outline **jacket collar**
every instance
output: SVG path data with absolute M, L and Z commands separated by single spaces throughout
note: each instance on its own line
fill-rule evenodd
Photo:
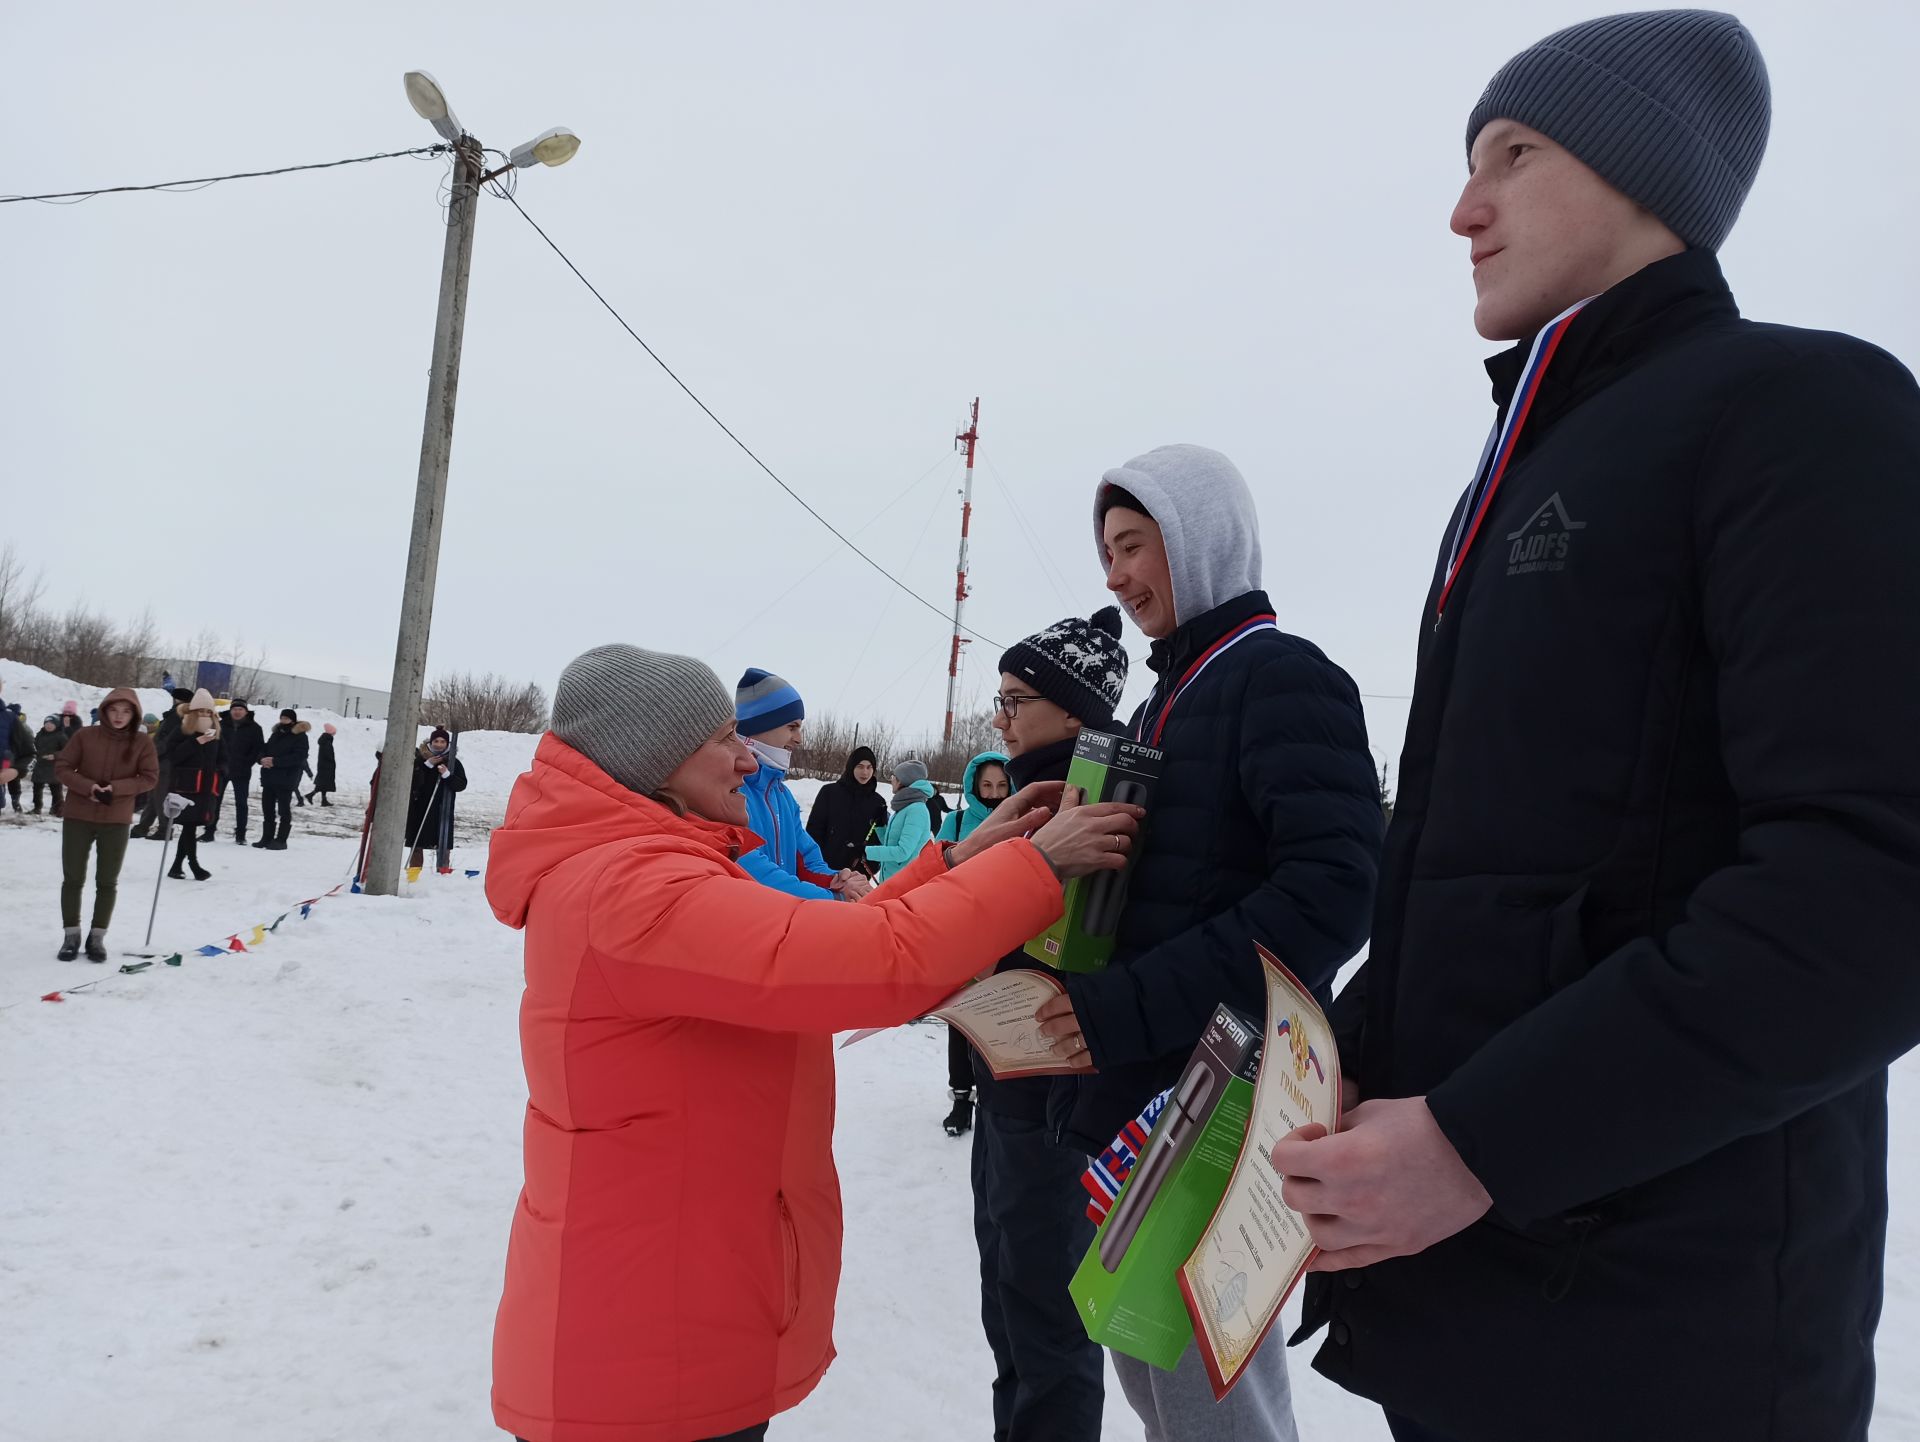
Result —
M 1008 761 L 1007 768 L 1010 780 L 1016 791 L 1038 781 L 1064 779 L 1077 743 L 1077 736 L 1034 749 Z
M 1535 434 L 1582 399 L 1639 362 L 1659 345 L 1709 322 L 1736 319 L 1740 313 L 1714 254 L 1705 250 L 1689 250 L 1651 264 L 1595 299 L 1570 325 L 1540 385 L 1526 428 Z M 1535 337 L 1531 337 L 1485 361 L 1496 402 L 1504 413 L 1514 394 Z
M 1177 675 L 1213 643 L 1254 616 L 1272 612 L 1271 602 L 1264 590 L 1252 590 L 1231 599 L 1183 624 L 1167 637 L 1152 643 L 1148 659 L 1148 667 L 1162 677 Z

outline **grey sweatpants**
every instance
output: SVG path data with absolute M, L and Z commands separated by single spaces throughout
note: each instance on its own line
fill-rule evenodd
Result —
M 1299 1442 L 1293 1415 L 1285 1347 L 1271 1337 L 1255 1353 L 1239 1381 L 1224 1401 L 1215 1402 L 1207 1373 L 1194 1344 L 1189 1345 L 1171 1373 L 1116 1351 L 1109 1354 L 1128 1402 L 1144 1424 L 1147 1442 Z

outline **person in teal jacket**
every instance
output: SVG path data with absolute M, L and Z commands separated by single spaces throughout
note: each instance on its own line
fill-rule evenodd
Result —
M 1011 795 L 1012 789 L 1007 770 L 1007 756 L 997 751 L 988 751 L 972 757 L 964 773 L 961 791 L 961 806 L 947 815 L 938 828 L 936 839 L 945 842 L 957 842 L 965 839 L 1003 801 Z
M 759 763 L 759 769 L 745 778 L 740 788 L 747 805 L 748 828 L 765 843 L 740 858 L 739 865 L 760 883 L 801 898 L 857 900 L 867 889 L 866 880 L 849 871 L 836 872 L 824 859 L 814 838 L 806 831 L 798 802 L 785 784 L 794 749 L 803 735 L 804 707 L 798 692 L 785 680 L 767 671 L 749 667 L 736 688 L 736 724 Z
M 974 756 L 964 771 L 960 806 L 942 819 L 935 839 L 942 842 L 959 842 L 970 835 L 1012 791 L 1007 754 L 992 750 Z M 974 1110 L 974 1069 L 972 1052 L 966 1037 L 956 1028 L 948 1027 L 947 1083 L 952 1106 L 941 1126 L 949 1137 L 963 1136 L 971 1129 Z
M 879 865 L 878 880 L 883 883 L 911 863 L 933 836 L 933 826 L 928 806 L 934 795 L 925 764 L 908 758 L 895 765 L 893 777 L 892 813 L 883 843 L 866 847 L 866 857 Z

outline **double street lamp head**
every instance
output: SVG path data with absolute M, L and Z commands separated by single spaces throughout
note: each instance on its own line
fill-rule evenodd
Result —
M 431 123 L 443 139 L 457 144 L 465 132 L 452 110 L 440 85 L 428 71 L 414 70 L 405 73 L 404 82 L 407 97 L 415 112 Z M 511 168 L 526 169 L 537 163 L 551 167 L 565 164 L 579 149 L 580 139 L 566 128 L 552 128 L 510 151 Z

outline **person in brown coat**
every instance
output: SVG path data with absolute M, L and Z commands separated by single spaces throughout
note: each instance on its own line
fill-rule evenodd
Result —
M 61 900 L 64 940 L 57 959 L 71 961 L 78 955 L 80 912 L 90 852 L 98 851 L 94 909 L 85 949 L 90 962 L 106 962 L 105 936 L 117 895 L 117 880 L 126 851 L 135 798 L 153 790 L 158 784 L 159 766 L 153 742 L 141 726 L 138 697 L 125 687 L 111 690 L 100 709 L 98 722 L 77 732 L 55 759 L 56 780 L 67 789 L 63 819 Z

